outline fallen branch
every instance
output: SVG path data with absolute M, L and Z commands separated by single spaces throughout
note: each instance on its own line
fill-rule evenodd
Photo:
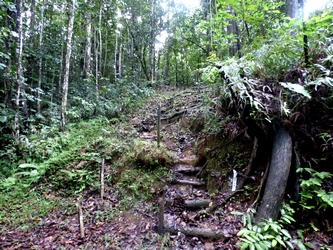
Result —
M 179 226 L 171 227 L 173 226 L 164 225 L 164 228 L 166 232 L 169 232 L 174 234 L 178 234 L 178 232 L 180 232 L 186 235 L 198 237 L 202 237 L 212 239 L 219 239 L 223 237 L 223 233 L 221 231 L 217 230 L 208 229 L 192 227 L 183 227 Z
M 185 165 L 177 165 L 179 166 L 175 167 L 174 171 L 176 172 L 190 174 L 198 173 L 202 168 L 200 167 L 189 167 Z
M 185 200 L 185 204 L 186 208 L 191 209 L 198 209 L 209 206 L 209 205 L 212 201 L 209 199 L 204 199 L 200 200 Z
M 194 181 L 184 180 L 172 179 L 171 182 L 171 184 L 180 184 L 187 185 L 198 186 L 202 186 L 206 184 L 204 182 Z
M 223 205 L 232 197 L 237 193 L 241 191 L 243 191 L 243 189 L 239 189 L 231 193 L 228 197 L 223 200 L 218 202 L 207 208 L 203 211 L 200 211 L 189 219 L 193 220 L 198 220 L 202 214 L 208 214 L 213 212 L 214 210 Z
M 212 200 L 210 199 L 201 199 L 197 200 L 186 200 L 184 201 L 186 209 L 198 209 L 209 206 L 210 203 L 212 203 Z M 172 204 L 174 203 L 174 199 L 165 199 L 165 202 L 168 204 Z

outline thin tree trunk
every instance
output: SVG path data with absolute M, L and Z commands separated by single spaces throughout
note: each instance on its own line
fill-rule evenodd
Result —
M 114 60 L 114 77 L 115 81 L 117 81 L 119 69 L 119 56 L 118 43 L 118 39 L 119 35 L 117 34 L 121 31 L 118 31 L 118 27 L 117 26 L 116 35 L 115 47 Z
M 35 18 L 36 6 L 36 2 L 35 0 L 31 0 L 30 11 L 31 14 L 30 19 L 30 32 L 32 33 L 34 31 L 35 27 Z M 30 47 L 30 50 L 33 51 L 34 49 L 34 45 L 33 41 L 34 37 L 32 34 L 30 38 L 31 39 L 29 43 Z
M 121 42 L 119 45 L 119 75 L 121 79 L 123 77 L 122 62 L 122 49 L 123 47 Z
M 38 80 L 37 99 L 37 113 L 40 114 L 41 112 L 41 98 L 40 93 L 41 95 L 42 76 L 42 71 L 43 55 L 42 57 L 43 49 L 43 39 L 44 21 L 44 3 L 42 3 L 41 8 L 41 17 L 40 28 L 39 47 L 39 69 Z
M 15 118 L 14 117 L 15 135 L 15 146 L 18 148 L 20 140 L 20 101 L 21 89 L 23 84 L 23 80 L 21 67 L 22 63 L 23 39 L 22 26 L 22 16 L 21 12 L 23 4 L 21 0 L 17 0 L 17 33 L 19 34 L 18 39 L 18 46 L 17 67 L 16 75 L 17 79 L 17 91 L 15 103 L 16 107 Z
M 99 43 L 97 39 L 97 34 L 95 31 L 95 40 L 94 38 L 95 42 L 95 84 L 96 96 L 96 100 L 98 100 L 98 84 L 99 72 L 98 68 L 99 70 L 99 60 L 98 53 Z
M 151 85 L 153 85 L 155 74 L 155 30 L 154 30 L 156 25 L 155 22 L 155 17 L 154 0 L 151 0 L 151 8 L 150 27 L 150 41 L 149 50 L 150 68 L 150 77 Z
M 102 36 L 102 18 L 103 12 L 102 14 L 103 7 L 104 5 L 102 0 L 100 4 L 99 15 L 99 27 L 98 31 L 99 37 L 99 75 L 101 74 L 102 70 L 102 53 L 103 49 Z M 97 98 L 99 94 L 98 91 L 99 87 L 96 89 L 97 93 L 96 91 Z
M 61 35 L 61 48 L 60 63 L 59 74 L 58 89 L 59 97 L 61 93 L 62 82 L 63 66 L 64 49 L 64 42 L 62 42 L 62 40 L 64 37 L 64 33 L 62 30 Z
M 108 59 L 107 61 L 108 51 L 108 46 L 107 48 L 108 43 L 106 42 L 105 45 L 105 50 L 104 48 L 105 53 L 104 54 L 104 61 L 102 75 L 104 77 L 106 77 L 107 73 L 106 75 L 106 66 L 108 63 L 107 64 Z M 106 29 L 105 40 L 105 41 L 109 41 L 108 40 L 108 29 Z
M 91 43 L 92 29 L 91 14 L 89 11 L 87 14 L 87 23 L 86 32 L 87 36 L 86 41 L 85 55 L 85 59 L 84 68 L 85 78 L 89 78 L 89 76 L 91 73 Z
M 62 100 L 61 122 L 61 129 L 64 130 L 66 122 L 66 116 L 65 118 L 66 113 L 67 103 L 68 88 L 69 82 L 69 78 L 70 62 L 72 46 L 72 40 L 74 23 L 75 5 L 75 0 L 72 0 L 70 7 L 70 13 L 68 29 L 67 46 L 66 56 L 65 67 L 65 71 L 63 87 Z

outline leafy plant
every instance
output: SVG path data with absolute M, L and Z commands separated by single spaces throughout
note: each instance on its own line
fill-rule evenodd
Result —
M 248 213 L 234 212 L 232 214 L 241 215 L 244 228 L 239 231 L 237 235 L 240 237 L 240 241 L 237 244 L 241 246 L 241 249 L 256 249 L 258 250 L 275 248 L 273 249 L 285 249 L 289 247 L 294 250 L 293 238 L 285 227 L 286 225 L 290 224 L 295 221 L 292 216 L 295 211 L 288 205 L 283 203 L 283 207 L 281 210 L 281 216 L 278 221 L 274 221 L 271 219 L 267 220 L 254 224 L 254 216 L 255 210 L 253 209 Z M 297 239 L 298 240 L 294 241 L 301 250 L 306 249 L 304 245 L 301 240 Z
M 319 172 L 311 168 L 301 168 L 297 170 L 298 173 L 302 173 L 304 172 L 310 175 L 310 179 L 302 179 L 300 185 L 302 189 L 300 193 L 301 195 L 301 204 L 304 208 L 308 209 L 321 208 L 333 207 L 333 191 L 327 191 L 321 188 L 326 178 L 332 178 L 333 174 L 326 172 Z

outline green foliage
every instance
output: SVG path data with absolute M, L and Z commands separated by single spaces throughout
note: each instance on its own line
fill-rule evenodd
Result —
M 321 208 L 325 209 L 328 207 L 333 207 L 333 191 L 327 191 L 322 188 L 324 183 L 325 179 L 332 178 L 333 174 L 326 172 L 319 172 L 311 168 L 300 168 L 297 173 L 302 173 L 310 175 L 308 179 L 302 179 L 300 184 L 301 188 L 301 193 L 300 191 L 301 199 L 301 206 L 307 209 L 321 209 Z
M 241 215 L 244 228 L 239 231 L 237 235 L 241 238 L 237 245 L 241 246 L 241 249 L 255 249 L 259 250 L 266 249 L 285 249 L 289 247 L 294 250 L 293 242 L 293 238 L 285 227 L 295 221 L 293 217 L 294 210 L 287 204 L 283 204 L 283 208 L 281 210 L 281 216 L 278 221 L 274 221 L 270 219 L 254 224 L 254 215 L 253 217 L 254 209 L 250 213 L 244 214 L 239 212 L 235 212 L 232 214 Z M 296 242 L 297 246 L 301 249 L 306 249 L 304 245 L 301 240 L 297 239 Z

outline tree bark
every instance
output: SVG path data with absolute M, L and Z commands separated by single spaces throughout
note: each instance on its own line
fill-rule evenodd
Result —
M 285 190 L 287 183 L 291 165 L 292 155 L 292 140 L 289 134 L 285 129 L 281 127 L 276 131 L 274 140 L 273 144 L 271 160 L 269 173 L 266 185 L 264 194 L 256 219 L 257 223 L 263 219 L 267 219 L 271 218 L 275 221 L 277 219 L 281 205 L 284 196 Z
M 87 36 L 86 41 L 85 55 L 85 59 L 84 68 L 85 78 L 89 78 L 89 76 L 91 73 L 91 50 L 92 42 L 91 44 L 92 31 L 92 27 L 91 14 L 89 11 L 87 14 L 87 23 L 86 32 Z
M 70 62 L 72 47 L 72 39 L 74 23 L 75 5 L 75 0 L 72 0 L 70 8 L 70 13 L 68 29 L 67 46 L 66 58 L 65 65 L 65 73 L 63 86 L 62 101 L 61 122 L 61 129 L 64 130 L 66 122 L 66 116 L 65 118 L 66 113 L 67 103 L 68 88 L 69 82 L 69 78 Z
M 298 10 L 298 0 L 286 0 L 286 12 L 287 16 L 288 16 L 292 18 L 296 18 Z
M 155 19 L 155 1 L 153 0 L 151 0 L 151 8 L 150 27 L 150 35 L 149 50 L 150 68 L 150 79 L 151 85 L 153 84 L 155 77 L 155 35 L 155 28 L 156 24 Z
M 17 67 L 16 74 L 17 80 L 17 91 L 15 103 L 16 109 L 14 121 L 15 133 L 15 146 L 18 148 L 20 140 L 20 98 L 23 84 L 22 69 L 21 71 L 22 61 L 23 42 L 22 21 L 22 16 L 21 12 L 23 4 L 23 0 L 18 0 L 16 8 L 17 8 L 17 32 L 19 36 L 18 37 L 18 46 Z

